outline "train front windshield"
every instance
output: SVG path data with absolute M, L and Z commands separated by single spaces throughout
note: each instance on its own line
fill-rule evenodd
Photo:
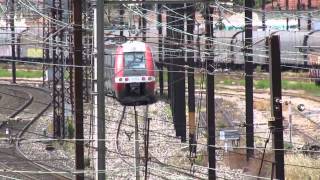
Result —
M 124 76 L 142 76 L 146 75 L 146 63 L 145 52 L 125 52 L 124 55 L 125 66 L 124 71 Z
M 124 52 L 125 65 L 125 69 L 141 69 L 141 70 L 146 68 L 145 52 L 127 52 L 125 54 Z

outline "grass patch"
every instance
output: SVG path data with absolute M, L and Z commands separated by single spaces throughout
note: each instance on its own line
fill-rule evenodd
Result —
M 286 89 L 300 90 L 311 91 L 318 91 L 320 90 L 320 86 L 316 86 L 314 82 L 305 82 L 289 81 L 283 81 L 282 84 L 283 88 Z
M 217 121 L 216 123 L 216 127 L 220 129 L 223 129 L 227 127 L 227 124 L 226 123 L 221 121 Z
M 0 69 L 0 77 L 11 77 L 12 74 L 10 74 L 12 73 L 8 71 L 3 69 Z
M 286 142 L 284 142 L 284 149 L 293 149 L 293 147 L 292 143 Z
M 42 77 L 42 71 L 38 70 L 27 71 L 25 70 L 17 70 L 16 72 L 16 76 L 19 78 L 38 78 Z M 12 75 L 11 71 L 9 71 L 5 69 L 0 69 L 0 77 L 11 77 Z
M 223 79 L 223 84 L 226 85 L 241 85 L 241 86 L 245 85 L 245 80 L 243 79 L 239 80 L 229 79 L 225 79 L 224 81 Z
M 282 80 L 282 89 L 289 90 L 302 90 L 313 93 L 316 93 L 320 91 L 320 86 L 315 85 L 315 83 L 313 82 L 306 82 L 294 81 Z M 257 89 L 266 89 L 270 87 L 270 85 L 269 80 L 257 80 L 259 81 L 254 81 L 254 84 Z
M 300 165 L 298 166 L 294 166 L 286 165 L 285 168 L 286 179 L 302 179 L 315 180 L 319 180 L 320 178 L 320 169 L 313 168 L 309 168 L 299 167 L 300 166 L 313 167 L 315 167 L 319 168 L 320 166 L 320 161 L 316 159 L 311 158 L 307 156 L 299 154 L 290 154 L 292 155 L 287 155 L 285 156 L 285 160 L 286 164 L 293 164 Z
M 206 156 L 204 153 L 203 151 L 202 154 L 200 152 L 195 159 L 195 162 L 193 162 L 197 165 L 205 166 L 207 161 Z
M 254 84 L 257 89 L 265 89 L 270 87 L 269 80 L 258 80 L 260 81 L 255 81 Z
M 172 114 L 171 110 L 170 105 L 166 105 L 168 106 L 165 106 L 164 110 L 166 115 L 167 115 L 168 118 L 172 118 Z

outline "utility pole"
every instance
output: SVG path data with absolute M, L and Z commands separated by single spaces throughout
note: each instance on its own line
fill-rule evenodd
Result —
M 135 123 L 135 127 L 134 142 L 135 142 L 134 147 L 135 153 L 134 151 L 135 155 L 135 179 L 138 180 L 140 179 L 140 162 L 139 145 L 139 134 L 138 117 L 137 115 L 138 111 L 137 113 L 136 108 L 134 105 L 134 113 Z
M 195 53 L 191 51 L 186 53 L 187 55 L 187 62 L 189 67 L 187 77 L 188 75 L 188 100 L 189 120 L 189 145 L 190 157 L 194 157 L 196 153 L 196 137 L 195 133 L 196 129 L 195 114 L 195 89 L 194 70 L 194 66 L 195 68 L 194 61 Z M 185 13 L 187 20 L 186 19 L 187 27 L 187 34 L 188 32 L 187 39 L 187 43 L 185 44 L 193 44 L 194 42 L 193 35 L 188 35 L 194 33 L 194 26 L 195 20 L 194 22 L 195 14 L 195 9 L 192 5 L 191 3 L 187 3 L 186 6 Z
M 150 121 L 152 119 L 147 117 L 147 116 L 145 117 L 144 130 L 145 130 L 144 135 L 144 141 L 145 155 L 144 160 L 145 158 L 145 173 L 144 171 L 145 175 L 143 176 L 145 176 L 145 180 L 149 179 L 148 178 L 148 168 L 149 154 L 148 149 L 149 151 L 149 141 L 150 125 Z
M 48 20 L 44 18 L 43 19 L 43 39 L 44 43 L 43 48 L 43 61 L 45 62 L 49 62 L 50 57 L 49 50 L 49 38 L 50 34 L 49 25 L 50 24 Z M 48 68 L 48 66 L 42 65 L 43 74 L 42 72 L 43 78 L 43 82 L 42 86 L 45 86 L 45 72 Z M 43 7 L 41 8 L 45 9 L 46 7 L 46 3 L 43 3 Z M 48 86 L 50 89 L 50 81 L 48 76 Z
M 96 165 L 95 167 L 96 171 L 95 176 L 97 180 L 105 180 L 106 178 L 105 172 L 106 168 L 105 159 L 105 153 L 106 149 L 105 144 L 105 106 L 104 83 L 104 0 L 97 0 L 94 9 L 94 47 L 95 51 L 94 66 L 94 94 L 95 92 L 94 99 L 94 112 L 95 126 L 97 149 L 95 156 L 96 160 Z
M 312 27 L 312 23 L 311 16 L 312 16 L 310 10 L 311 12 L 312 4 L 311 0 L 308 0 L 308 18 L 307 25 L 307 29 L 310 31 Z
M 270 99 L 272 120 L 270 120 L 268 124 L 272 133 L 272 143 L 273 141 L 272 148 L 274 149 L 274 153 L 275 171 L 276 178 L 281 180 L 285 179 L 284 170 L 284 162 L 283 139 L 283 128 L 282 105 L 281 76 L 280 42 L 280 38 L 278 35 L 274 35 L 269 38 L 270 52 L 269 70 L 270 74 L 270 91 L 271 89 L 270 95 L 271 95 Z
M 147 29 L 146 28 L 147 24 L 146 19 L 146 7 L 145 3 L 143 3 L 142 6 L 142 12 L 143 16 L 142 21 L 142 27 L 143 31 L 142 29 L 143 35 L 143 39 L 142 37 L 143 42 L 146 42 L 146 33 Z M 143 2 L 146 1 L 144 0 L 143 0 Z
M 16 53 L 15 38 L 15 25 L 14 21 L 15 13 L 15 4 L 14 0 L 8 0 L 10 1 L 9 22 L 10 27 L 11 31 L 11 54 L 12 58 L 14 61 L 16 57 Z M 12 62 L 12 83 L 16 83 L 16 64 L 13 60 Z
M 119 8 L 120 20 L 120 27 L 121 25 L 120 30 L 120 36 L 122 37 L 123 36 L 124 24 L 124 9 L 123 4 L 119 4 Z
M 300 16 L 300 11 L 299 13 L 300 9 L 301 4 L 300 6 L 301 3 L 300 0 L 297 0 L 297 9 L 298 23 L 298 29 L 299 31 L 301 27 Z
M 197 32 L 196 47 L 197 45 L 196 54 L 197 54 L 196 57 L 197 57 L 196 64 L 197 67 L 204 68 L 203 65 L 203 63 L 201 61 L 201 52 L 200 37 L 200 24 L 201 23 L 197 22 Z
M 266 17 L 265 6 L 266 0 L 262 0 L 262 28 L 264 32 L 266 29 L 266 21 L 265 23 L 266 18 L 265 15 Z
M 159 22 L 158 29 L 158 49 L 159 67 L 159 82 L 160 92 L 160 96 L 163 96 L 163 42 L 162 44 L 163 40 L 162 25 L 162 16 L 161 12 L 162 4 L 157 4 L 157 13 L 158 11 L 157 20 Z
M 205 28 L 206 32 L 205 36 L 207 39 L 205 45 L 206 43 L 206 48 L 209 53 L 208 57 L 206 57 L 206 68 L 207 72 L 206 87 L 207 94 L 206 101 L 207 122 L 208 136 L 207 141 L 208 147 L 208 159 L 209 163 L 208 178 L 210 180 L 215 180 L 216 178 L 216 164 L 215 141 L 215 107 L 214 80 L 214 73 L 213 75 L 214 70 L 213 65 L 214 59 L 213 48 L 211 44 L 211 40 L 207 40 L 213 38 L 212 15 L 212 11 L 209 6 L 209 1 L 206 1 L 205 12 Z
M 289 19 L 287 16 L 286 21 L 286 29 L 288 32 L 289 28 Z M 289 0 L 286 0 L 285 4 L 286 2 L 286 10 L 288 14 L 288 10 L 289 6 L 288 8 L 289 4 Z
M 173 70 L 172 63 L 172 52 L 168 51 L 168 49 L 172 49 L 173 47 L 173 45 L 168 41 L 171 41 L 173 36 L 173 30 L 166 28 L 166 37 L 164 41 L 164 46 L 166 50 L 164 52 L 165 55 L 164 60 L 166 64 L 167 72 L 167 79 L 168 97 L 171 108 L 172 108 L 172 68 Z M 171 12 L 167 10 L 166 11 L 166 26 L 172 25 L 171 24 L 171 22 L 174 21 L 173 17 L 171 16 Z M 174 125 L 176 125 L 175 123 Z
M 288 113 L 289 119 L 288 117 L 289 121 L 289 141 L 292 145 L 292 106 L 291 97 L 288 102 Z
M 173 38 L 177 38 L 174 40 L 180 45 L 173 45 L 173 49 L 178 50 L 175 53 L 176 56 L 180 56 L 182 58 L 172 58 L 173 66 L 172 70 L 174 71 L 172 74 L 172 87 L 173 97 L 172 95 L 173 103 L 173 116 L 177 125 L 177 136 L 181 136 L 181 142 L 186 142 L 186 110 L 185 87 L 185 67 L 184 69 L 185 62 L 185 58 L 181 56 L 183 56 L 184 52 L 183 50 L 179 51 L 185 43 L 185 41 L 183 33 L 173 31 Z M 176 23 L 170 25 L 179 30 L 185 32 L 184 25 L 184 20 L 181 18 L 175 16 L 174 21 Z M 173 4 L 171 9 L 176 9 L 175 12 L 182 15 L 184 14 L 184 4 L 180 3 L 181 4 Z M 171 15 L 176 16 L 172 13 Z
M 220 9 L 218 9 L 218 16 L 219 14 L 218 23 L 218 30 L 221 30 L 219 31 L 223 30 L 224 26 L 223 28 L 222 19 L 222 14 Z
M 183 52 L 182 48 L 185 42 L 184 39 L 184 34 L 180 32 L 184 30 L 184 22 L 183 18 L 175 16 L 177 15 L 171 11 L 167 11 L 168 15 L 167 23 L 174 28 L 179 31 L 174 31 L 171 29 L 167 28 L 167 35 L 169 40 L 165 43 L 167 47 L 174 50 L 174 52 L 169 52 L 169 60 L 170 65 L 168 65 L 169 76 L 168 89 L 169 89 L 168 94 L 171 101 L 171 105 L 174 125 L 176 130 L 176 136 L 181 137 L 181 142 L 186 142 L 186 111 L 185 88 L 185 68 L 184 70 L 185 63 L 185 59 L 183 56 Z M 174 3 L 175 4 L 170 4 L 169 8 L 176 9 L 177 14 L 183 14 L 184 10 L 182 4 Z M 173 41 L 177 43 L 169 43 Z M 172 58 L 176 56 L 179 58 Z
M 245 0 L 245 87 L 246 109 L 246 135 L 247 157 L 247 161 L 253 154 L 254 140 L 253 113 L 253 68 L 252 47 L 252 16 L 253 0 Z
M 269 37 L 266 37 L 265 40 L 265 58 L 264 58 L 266 63 L 265 67 L 265 71 L 268 72 L 269 72 L 269 63 L 268 65 L 269 61 Z
M 75 136 L 76 140 L 75 155 L 76 170 L 81 172 L 76 174 L 76 180 L 84 180 L 84 144 L 83 140 L 84 136 L 83 131 L 83 71 L 82 67 L 76 67 L 74 70 L 74 90 L 75 110 L 74 114 L 75 118 L 75 130 L 76 128 Z M 73 36 L 74 44 L 74 66 L 82 66 L 83 62 L 82 55 L 83 48 L 82 43 L 82 1 L 78 1 L 72 0 L 73 8 L 74 34 L 74 38 Z

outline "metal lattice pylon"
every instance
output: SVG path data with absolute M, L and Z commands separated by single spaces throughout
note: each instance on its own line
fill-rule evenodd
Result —
M 92 51 L 93 45 L 93 32 L 88 30 L 93 24 L 93 13 L 90 2 L 86 2 L 88 3 L 85 3 L 85 10 L 86 8 L 84 19 L 84 23 L 86 28 L 85 32 L 84 41 L 85 42 L 84 47 L 84 54 L 83 56 L 84 64 L 86 67 L 84 70 L 84 101 L 88 103 L 91 99 L 90 93 L 91 85 L 91 79 L 93 76 L 92 68 L 91 67 L 93 63 L 92 64 L 92 60 L 93 56 L 92 57 L 93 49 Z
M 50 54 L 49 47 L 50 49 L 49 43 L 50 43 L 49 39 L 50 35 L 50 25 L 49 20 L 43 17 L 42 16 L 43 25 L 42 29 L 43 37 L 43 43 L 44 41 L 43 48 L 43 61 L 44 63 L 48 63 L 50 59 Z M 43 79 L 42 86 L 50 88 L 51 78 L 49 72 L 49 66 L 44 64 L 42 65 L 43 71 Z M 41 7 L 45 10 L 46 8 L 46 4 L 44 0 L 43 7 Z M 44 11 L 44 12 L 48 12 L 49 11 Z
M 64 138 L 65 131 L 64 124 L 64 119 L 65 121 L 64 114 L 64 70 L 63 66 L 58 65 L 64 63 L 64 57 L 63 48 L 60 43 L 63 42 L 63 35 L 64 30 L 58 25 L 62 21 L 62 17 L 61 0 L 52 0 L 52 7 L 51 11 L 53 19 L 59 21 L 51 21 L 52 45 L 52 51 L 53 65 L 53 80 L 53 136 L 56 138 L 61 137 L 59 138 Z
M 68 45 L 69 51 L 66 55 L 67 57 L 65 58 L 66 62 L 65 63 L 71 66 L 67 66 L 65 69 L 66 74 L 65 77 L 66 85 L 64 90 L 65 92 L 65 96 L 66 104 L 68 104 L 67 108 L 66 106 L 66 111 L 70 112 L 72 113 L 66 113 L 66 115 L 69 116 L 65 118 L 69 118 L 70 121 L 73 117 L 71 117 L 74 111 L 74 106 L 73 87 L 74 89 L 73 74 L 74 70 L 72 66 L 70 65 L 73 65 L 73 58 L 72 47 L 73 37 L 72 33 L 73 33 L 72 29 L 71 29 L 67 31 L 68 33 L 66 36 L 66 44 Z M 72 14 L 68 14 L 64 17 L 66 17 L 66 21 L 70 24 L 72 23 L 73 19 Z M 72 11 L 71 1 L 69 0 L 67 0 L 66 7 L 69 11 Z

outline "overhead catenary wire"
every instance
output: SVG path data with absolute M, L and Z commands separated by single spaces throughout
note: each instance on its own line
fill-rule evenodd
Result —
M 236 73 L 232 73 L 229 75 L 235 75 L 233 76 L 240 75 Z M 225 55 L 222 53 L 217 53 L 217 54 L 221 55 Z M 196 70 L 201 70 L 201 68 L 200 68 Z M 112 70 L 110 67 L 108 70 L 111 69 Z M 223 49 L 220 50 L 223 51 Z M 226 58 L 225 58 L 226 60 L 228 59 Z M 166 64 L 169 65 L 171 64 Z M 68 66 L 71 67 L 73 66 Z M 57 45 L 59 45 L 58 43 Z M 205 49 L 204 51 L 206 51 Z M 261 52 L 263 52 L 262 50 Z M 254 56 L 253 54 L 252 56 Z M 171 65 L 173 65 L 172 63 Z M 297 65 L 296 67 L 298 67 Z M 79 68 L 81 68 L 80 66 Z M 83 68 L 85 68 L 84 66 Z M 179 72 L 181 72 L 180 70 Z M 202 128 L 201 126 L 200 128 Z M 174 9 L 173 8 L 173 10 L 174 10 Z M 168 50 L 168 49 L 167 48 L 167 50 Z M 160 53 L 159 52 L 159 54 L 160 54 Z M 298 54 L 298 53 L 297 52 L 297 54 Z M 200 73 L 201 73 L 201 72 L 200 71 Z M 203 72 L 202 71 L 202 73 L 203 73 Z M 90 138 L 89 137 L 89 139 L 90 139 Z M 92 139 L 92 138 L 91 137 L 91 139 Z

